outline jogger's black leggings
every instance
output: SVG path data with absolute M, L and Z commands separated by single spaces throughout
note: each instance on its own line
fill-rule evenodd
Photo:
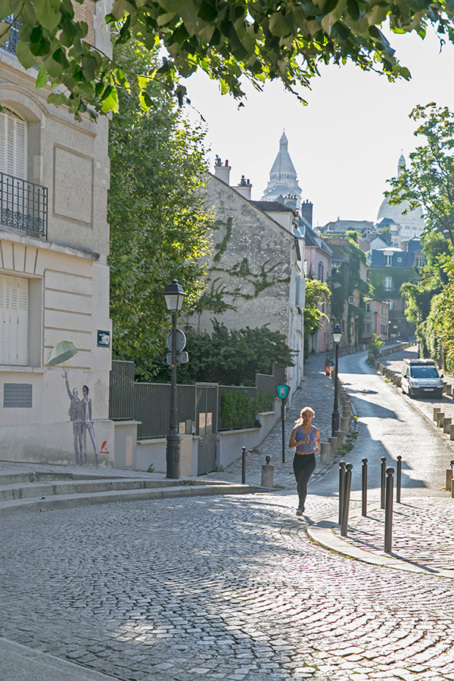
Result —
M 293 464 L 293 468 L 297 484 L 297 490 L 299 498 L 299 507 L 304 508 L 307 491 L 307 485 L 310 478 L 316 467 L 316 459 L 314 454 L 303 455 L 299 454 L 295 454 Z

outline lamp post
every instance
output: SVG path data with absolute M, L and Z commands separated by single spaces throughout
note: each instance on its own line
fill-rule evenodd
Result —
M 166 478 L 180 479 L 180 439 L 178 431 L 177 388 L 177 329 L 176 324 L 177 316 L 177 312 L 181 311 L 186 294 L 177 280 L 173 280 L 171 284 L 167 287 L 163 294 L 165 298 L 167 309 L 171 314 L 172 321 L 171 342 L 171 383 L 170 406 L 169 431 L 166 440 Z
M 354 315 L 355 321 L 355 352 L 359 351 L 358 350 L 358 341 L 359 337 L 358 330 L 358 324 L 359 312 L 357 311 L 356 310 Z
M 332 416 L 332 437 L 335 437 L 335 433 L 339 430 L 339 425 L 338 396 L 338 368 L 339 350 L 339 346 L 342 334 L 342 331 L 338 323 L 333 330 L 333 340 L 335 347 L 335 372 L 334 395 L 334 406 Z

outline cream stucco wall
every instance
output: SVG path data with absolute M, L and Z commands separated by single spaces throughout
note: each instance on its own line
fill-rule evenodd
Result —
M 114 462 L 114 426 L 108 419 L 109 375 L 111 364 L 111 347 L 98 347 L 98 330 L 111 333 L 109 314 L 109 269 L 107 263 L 109 248 L 109 230 L 107 220 L 107 194 L 109 186 L 108 121 L 101 116 L 95 124 L 87 115 L 78 123 L 64 107 L 56 107 L 47 103 L 48 88 L 35 89 L 36 69 L 24 70 L 14 55 L 0 49 L 0 103 L 17 114 L 27 125 L 27 180 L 48 188 L 48 238 L 40 238 L 8 227 L 0 221 L 0 274 L 27 279 L 29 300 L 28 321 L 28 358 L 26 366 L 0 366 L 0 459 L 21 461 L 75 462 L 72 426 L 68 416 L 69 400 L 61 366 L 46 366 L 51 348 L 63 340 L 74 342 L 79 352 L 64 364 L 71 389 L 76 388 L 82 398 L 82 386 L 87 384 L 93 407 L 94 431 L 100 461 L 108 466 Z M 110 5 L 109 0 L 103 0 L 93 5 L 93 25 L 96 44 L 109 53 L 110 43 L 103 16 Z M 25 384 L 31 387 L 32 401 L 29 407 L 4 406 L 4 384 Z M 92 445 L 88 440 L 87 447 L 90 462 L 94 461 Z

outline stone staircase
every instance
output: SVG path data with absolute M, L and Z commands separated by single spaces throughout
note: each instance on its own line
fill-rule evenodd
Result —
M 20 513 L 69 508 L 106 503 L 221 494 L 245 494 L 265 490 L 261 488 L 203 478 L 185 478 L 177 480 L 167 479 L 159 475 L 128 472 L 91 471 L 70 472 L 41 470 L 27 470 L 24 466 L 24 470 L 0 471 L 0 516 L 10 515 Z

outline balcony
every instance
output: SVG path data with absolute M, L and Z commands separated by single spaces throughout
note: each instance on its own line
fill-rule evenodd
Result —
M 11 27 L 6 40 L 3 44 L 0 45 L 3 49 L 13 54 L 16 54 L 16 48 L 19 41 L 19 30 L 22 24 L 19 20 L 14 22 L 13 23 L 14 15 L 10 15 L 10 16 L 4 19 L 5 23 L 10 23 Z
M 12 176 L 5 173 L 0 172 L 0 225 L 17 230 L 36 237 L 47 238 L 48 215 L 48 188 Z

